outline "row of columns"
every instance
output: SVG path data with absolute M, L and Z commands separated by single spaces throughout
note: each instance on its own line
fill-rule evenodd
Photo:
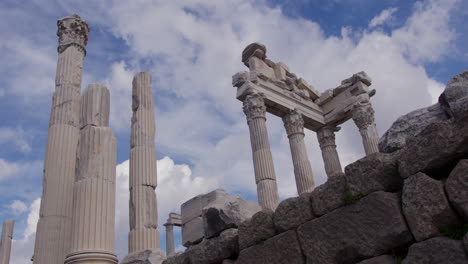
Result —
M 275 171 L 268 136 L 266 125 L 266 108 L 264 100 L 264 96 L 260 93 L 253 93 L 246 96 L 243 102 L 243 110 L 246 116 L 249 128 L 254 168 L 255 178 L 259 203 L 264 209 L 270 209 L 275 210 L 279 202 L 279 198 Z M 315 187 L 311 165 L 308 157 L 304 139 L 304 121 L 301 114 L 295 108 L 282 118 L 289 140 L 293 164 L 297 190 L 299 194 L 312 191 Z M 361 134 L 366 155 L 376 152 L 378 152 L 378 135 L 374 119 L 374 112 L 369 102 L 357 104 L 352 111 L 352 119 L 358 127 Z M 328 125 L 321 128 L 317 131 L 317 136 L 321 150 L 327 176 L 332 177 L 338 176 L 343 174 L 343 172 L 336 148 L 335 138 L 335 134 L 339 129 L 339 127 Z

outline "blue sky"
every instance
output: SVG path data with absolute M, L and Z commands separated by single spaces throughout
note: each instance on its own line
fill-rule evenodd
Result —
M 450 77 L 468 68 L 468 39 L 465 28 L 468 18 L 467 3 L 460 0 L 434 0 L 416 1 L 394 0 L 314 0 L 280 1 L 255 0 L 125 1 L 5 0 L 0 3 L 0 47 L 2 59 L 0 65 L 0 219 L 16 218 L 12 263 L 30 263 L 41 192 L 42 170 L 57 55 L 56 19 L 75 12 L 90 24 L 91 30 L 84 66 L 82 90 L 91 82 L 101 82 L 109 87 L 111 94 L 111 125 L 118 139 L 116 249 L 120 257 L 125 255 L 128 226 L 128 162 L 131 104 L 131 80 L 138 71 L 149 71 L 153 77 L 152 87 L 155 99 L 159 183 L 158 193 L 161 246 L 165 244 L 162 224 L 170 211 L 178 210 L 180 203 L 195 195 L 220 187 L 255 201 L 256 197 L 247 124 L 239 101 L 235 100 L 235 90 L 231 85 L 231 75 L 246 69 L 240 61 L 241 50 L 251 42 L 257 41 L 267 45 L 267 56 L 274 61 L 283 61 L 298 75 L 304 78 L 319 91 L 334 87 L 353 73 L 364 70 L 373 78 L 373 87 L 378 92 L 373 99 L 379 133 L 383 134 L 397 117 L 412 110 L 434 103 Z M 284 198 L 296 195 L 289 145 L 281 120 L 269 115 L 267 121 L 280 194 Z M 345 124 L 337 136 L 338 151 L 344 166 L 364 155 L 357 129 L 351 124 Z M 316 137 L 313 132 L 306 132 L 306 142 L 317 186 L 326 180 Z

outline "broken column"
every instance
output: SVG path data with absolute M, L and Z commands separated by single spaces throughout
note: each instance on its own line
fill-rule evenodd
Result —
M 181 215 L 174 213 L 170 213 L 166 223 L 164 225 L 166 228 L 166 255 L 168 256 L 174 253 L 175 251 L 175 247 L 174 236 L 173 227 L 176 226 L 182 226 L 182 224 Z
M 0 244 L 0 264 L 9 264 L 10 262 L 10 257 L 12 241 L 14 225 L 14 220 L 12 219 L 8 219 L 4 221 L 2 229 Z
M 46 152 L 44 162 L 43 191 L 41 202 L 40 217 L 37 226 L 34 254 L 34 264 L 63 264 L 70 245 L 72 214 L 73 185 L 75 178 L 75 169 L 76 155 L 79 136 L 78 129 L 79 123 L 80 93 L 82 74 L 83 60 L 86 53 L 85 49 L 89 34 L 88 24 L 76 15 L 70 15 L 57 21 L 58 28 L 57 35 L 59 37 L 57 70 L 49 126 Z
M 298 194 L 301 194 L 307 192 L 311 192 L 315 186 L 311 166 L 304 141 L 304 121 L 301 114 L 297 110 L 293 110 L 283 118 L 284 125 L 289 139 L 290 146 L 294 169 L 296 183 Z
M 100 84 L 90 84 L 83 94 L 81 102 L 81 118 L 79 147 L 77 152 L 76 173 L 73 194 L 73 213 L 71 243 L 71 247 L 66 259 L 65 264 L 78 263 L 104 263 L 109 264 L 118 262 L 114 249 L 115 204 L 116 152 L 116 140 L 112 130 L 109 126 L 109 110 L 110 98 L 108 89 Z
M 335 137 L 335 132 L 339 131 L 339 127 L 333 126 L 324 126 L 317 131 L 317 136 L 322 154 L 323 159 L 326 173 L 328 178 L 339 175 L 343 175 L 343 172 L 339 158 L 336 148 Z
M 133 78 L 132 97 L 132 107 L 133 113 L 131 127 L 130 173 L 130 230 L 128 240 L 128 249 L 129 253 L 139 252 L 148 249 L 159 250 L 159 233 L 157 229 L 157 204 L 155 190 L 157 183 L 157 174 L 155 146 L 155 122 L 153 98 L 151 88 L 151 77 L 149 73 L 144 72 L 140 72 Z
M 361 135 L 366 155 L 373 154 L 371 153 L 379 152 L 378 147 L 379 137 L 375 122 L 374 113 L 373 107 L 369 101 L 365 101 L 359 103 L 355 105 L 352 111 L 352 118 L 358 128 Z
M 255 180 L 257 185 L 257 191 L 259 203 L 262 208 L 275 210 L 279 202 L 279 198 L 275 172 L 272 158 L 266 125 L 266 108 L 262 94 L 255 93 L 253 94 L 247 95 L 243 102 L 243 110 L 247 118 L 247 122 L 249 127 L 255 176 Z

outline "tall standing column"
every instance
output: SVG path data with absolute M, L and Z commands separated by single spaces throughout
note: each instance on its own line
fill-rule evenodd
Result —
M 257 191 L 259 202 L 262 208 L 275 210 L 279 202 L 279 198 L 275 172 L 272 158 L 266 125 L 266 107 L 264 103 L 263 95 L 259 94 L 249 94 L 243 102 L 243 110 L 247 118 L 247 122 L 249 127 L 251 143 L 256 184 L 257 184 Z
M 175 251 L 175 247 L 174 236 L 173 227 L 174 225 L 170 223 L 165 223 L 167 224 L 164 224 L 166 228 L 166 255 L 168 256 L 174 253 Z
M 308 156 L 306 148 L 304 141 L 304 121 L 301 114 L 296 111 L 298 110 L 293 110 L 283 118 L 284 125 L 289 139 L 290 146 L 293 164 L 296 183 L 298 194 L 301 194 L 307 192 L 311 192 L 315 187 L 311 165 Z
M 376 127 L 374 115 L 374 111 L 370 102 L 365 102 L 357 105 L 353 108 L 352 113 L 352 118 L 355 123 L 359 129 L 362 139 L 366 155 L 374 153 L 379 152 L 378 147 L 379 135 Z
M 71 15 L 57 21 L 58 29 L 57 34 L 59 38 L 57 71 L 56 76 L 56 85 L 54 93 L 50 118 L 46 152 L 44 162 L 43 191 L 40 210 L 40 216 L 37 226 L 34 254 L 34 264 L 63 264 L 70 245 L 73 190 L 75 175 L 76 154 L 79 136 L 78 131 L 79 122 L 80 94 L 83 61 L 89 33 L 88 24 L 76 15 Z
M 129 253 L 135 252 L 147 249 L 159 249 L 159 239 L 160 235 L 157 229 L 157 204 L 155 190 L 157 186 L 157 174 L 155 146 L 155 123 L 153 97 L 151 90 L 151 75 L 145 72 L 141 72 L 135 76 L 133 80 L 132 97 L 132 108 L 133 112 L 131 128 L 130 174 L 130 220 L 129 245 Z
M 317 131 L 317 136 L 321 150 L 326 172 L 328 178 L 339 175 L 343 175 L 343 172 L 339 158 L 336 148 L 335 139 L 335 132 L 339 130 L 339 128 L 334 126 L 324 126 Z
M 8 219 L 4 221 L 2 229 L 0 244 L 0 264 L 9 264 L 10 262 L 10 257 L 12 241 L 14 225 L 14 220 L 12 219 Z
M 65 261 L 66 264 L 92 263 L 107 264 L 118 263 L 114 250 L 115 205 L 116 151 L 116 140 L 112 130 L 109 126 L 109 110 L 110 98 L 108 89 L 104 86 L 99 84 L 90 84 L 83 94 L 81 105 L 81 125 L 79 145 L 77 155 L 76 174 L 73 195 L 73 208 L 71 248 Z

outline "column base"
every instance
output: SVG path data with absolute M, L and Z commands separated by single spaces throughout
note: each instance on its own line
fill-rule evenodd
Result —
M 158 248 L 159 249 L 149 249 L 135 252 L 131 253 L 124 258 L 120 264 L 130 264 L 139 263 L 156 264 L 160 264 L 166 259 L 166 255 L 165 254 L 162 250 Z
M 67 256 L 64 263 L 67 264 L 117 264 L 118 262 L 117 256 L 114 253 L 102 251 L 104 252 L 95 251 L 97 252 L 82 251 L 84 252 L 78 252 L 72 253 L 68 255 Z

